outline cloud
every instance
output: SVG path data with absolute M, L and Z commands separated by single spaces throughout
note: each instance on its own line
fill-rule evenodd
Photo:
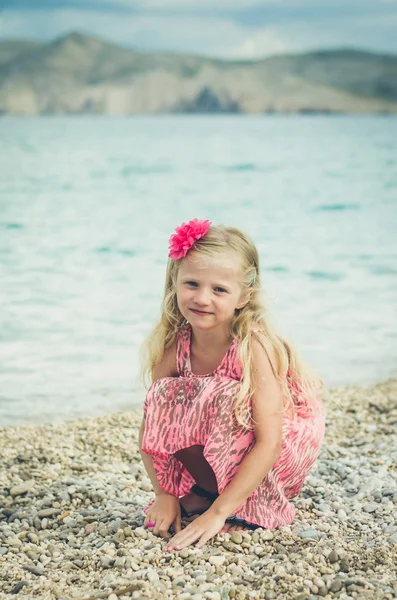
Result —
M 318 10 L 309 11 L 310 2 L 298 0 L 274 4 L 275 0 L 255 3 L 251 0 L 236 0 L 232 5 L 246 11 L 239 14 L 201 12 L 196 14 L 185 12 L 164 12 L 164 7 L 175 6 L 183 0 L 165 0 L 160 11 L 147 9 L 161 0 L 146 0 L 145 11 L 140 12 L 141 1 L 116 0 L 111 8 L 105 9 L 105 3 L 97 0 L 82 0 L 79 6 L 58 8 L 63 0 L 41 0 L 40 5 L 51 2 L 52 9 L 38 8 L 38 3 L 30 2 L 30 9 L 4 10 L 0 22 L 0 37 L 50 40 L 76 30 L 95 35 L 111 42 L 146 51 L 166 51 L 205 55 L 216 57 L 253 59 L 272 54 L 300 52 L 319 48 L 354 47 L 377 50 L 383 52 L 397 52 L 397 40 L 391 24 L 396 25 L 397 11 L 381 12 L 375 18 L 370 12 L 360 11 L 355 14 L 336 10 L 339 0 L 335 0 L 331 13 L 324 11 L 328 3 L 317 5 Z M 114 6 L 121 3 L 134 7 L 136 12 L 128 13 L 114 10 Z M 296 11 L 280 13 L 281 8 L 296 6 Z M 185 0 L 184 7 L 194 7 L 198 1 Z M 232 3 L 228 0 L 220 0 L 215 6 L 227 6 Z M 263 13 L 265 4 L 273 7 Z M 208 0 L 203 0 L 201 7 L 209 5 Z M 99 3 L 102 10 L 95 10 Z M 361 3 L 367 7 L 366 0 Z M 384 0 L 379 1 L 385 6 Z
M 249 35 L 249 30 L 226 18 L 216 18 L 185 16 L 165 16 L 147 15 L 128 18 L 112 12 L 96 12 L 66 9 L 54 11 L 35 11 L 3 12 L 3 26 L 0 31 L 0 36 L 10 38 L 51 39 L 64 35 L 73 30 L 81 30 L 98 36 L 112 42 L 143 50 L 171 51 L 225 57 L 230 55 L 230 49 L 242 45 Z
M 279 32 L 273 28 L 266 28 L 257 32 L 248 34 L 245 40 L 234 49 L 229 50 L 229 57 L 245 59 L 255 59 L 274 54 L 287 53 L 290 49 L 285 39 L 283 39 Z
M 272 0 L 219 0 L 215 3 L 211 0 L 3 0 L 3 8 L 18 10 L 30 9 L 31 10 L 49 9 L 76 8 L 78 5 L 83 10 L 91 8 L 95 10 L 104 8 L 108 10 L 121 8 L 125 8 L 140 12 L 153 10 L 162 12 L 167 11 L 192 11 L 196 12 L 205 11 L 210 11 L 215 14 L 220 11 L 227 10 L 243 10 L 260 6 L 276 5 L 283 7 L 289 7 L 310 4 L 315 7 L 316 0 Z M 364 0 L 351 0 L 351 2 L 358 1 L 362 2 Z

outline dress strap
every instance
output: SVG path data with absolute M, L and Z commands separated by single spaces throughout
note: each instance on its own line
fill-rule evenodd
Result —
M 179 329 L 177 333 L 177 340 L 176 359 L 177 371 L 179 376 L 187 376 L 190 374 L 189 365 L 190 361 L 189 357 L 190 351 L 190 337 L 189 324 L 186 324 Z

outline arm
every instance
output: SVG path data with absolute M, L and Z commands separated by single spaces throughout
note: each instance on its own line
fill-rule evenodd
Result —
M 153 378 L 153 382 L 160 378 L 176 376 L 177 374 L 176 361 L 176 340 L 174 343 L 166 350 L 162 359 L 154 368 Z M 143 463 L 153 486 L 154 492 L 156 496 L 164 492 L 159 484 L 153 464 L 152 456 L 142 452 L 142 445 L 145 423 L 145 419 L 143 418 L 139 433 L 139 449 Z
M 260 342 L 254 338 L 253 343 L 253 381 L 255 392 L 252 398 L 252 407 L 254 422 L 255 446 L 244 459 L 233 479 L 211 506 L 209 511 L 226 519 L 238 508 L 259 485 L 279 457 L 281 445 L 281 432 L 283 416 L 282 392 L 274 374 L 272 363 L 275 364 L 275 357 L 272 352 L 270 358 Z
M 155 501 L 149 509 L 144 520 L 144 526 L 148 526 L 149 521 L 154 522 L 152 533 L 168 539 L 170 536 L 169 529 L 172 524 L 176 534 L 181 531 L 181 510 L 178 498 L 164 491 L 159 484 L 153 463 L 153 457 L 142 451 L 142 443 L 145 427 L 145 417 L 141 425 L 139 433 L 139 448 L 142 460 L 149 477 L 152 483 L 155 495 Z M 177 376 L 176 361 L 176 341 L 171 347 L 166 350 L 162 359 L 159 364 L 155 367 L 153 375 L 153 382 L 160 378 Z
M 156 496 L 164 492 L 163 491 L 159 484 L 153 464 L 153 460 L 151 456 L 141 451 L 142 446 L 142 442 L 145 422 L 143 418 L 139 433 L 139 448 L 143 464 L 153 485 L 154 492 Z

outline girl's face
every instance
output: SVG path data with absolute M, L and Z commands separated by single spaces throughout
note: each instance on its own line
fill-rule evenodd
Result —
M 226 331 L 234 315 L 235 309 L 243 307 L 246 301 L 240 282 L 241 270 L 238 258 L 234 253 L 227 253 L 215 258 L 201 256 L 195 252 L 191 252 L 182 261 L 178 274 L 176 288 L 178 306 L 180 311 L 187 321 L 195 328 L 205 330 L 221 329 Z

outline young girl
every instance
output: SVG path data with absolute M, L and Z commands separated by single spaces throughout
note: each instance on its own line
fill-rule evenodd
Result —
M 296 511 L 289 500 L 298 494 L 310 469 L 318 456 L 325 431 L 325 416 L 319 395 L 322 383 L 308 372 L 292 347 L 271 326 L 260 296 L 261 289 L 258 253 L 250 239 L 236 228 L 211 225 L 209 221 L 194 220 L 180 225 L 171 239 L 161 319 L 147 341 L 146 373 L 150 374 L 152 383 L 146 397 L 139 441 L 142 458 L 154 488 L 155 498 L 144 510 L 146 514 L 144 525 L 168 540 L 166 550 L 181 549 L 197 541 L 198 548 L 219 532 L 241 527 L 274 529 L 292 522 Z M 181 517 L 197 516 L 182 530 Z M 171 538 L 169 531 L 171 525 L 175 535 Z

